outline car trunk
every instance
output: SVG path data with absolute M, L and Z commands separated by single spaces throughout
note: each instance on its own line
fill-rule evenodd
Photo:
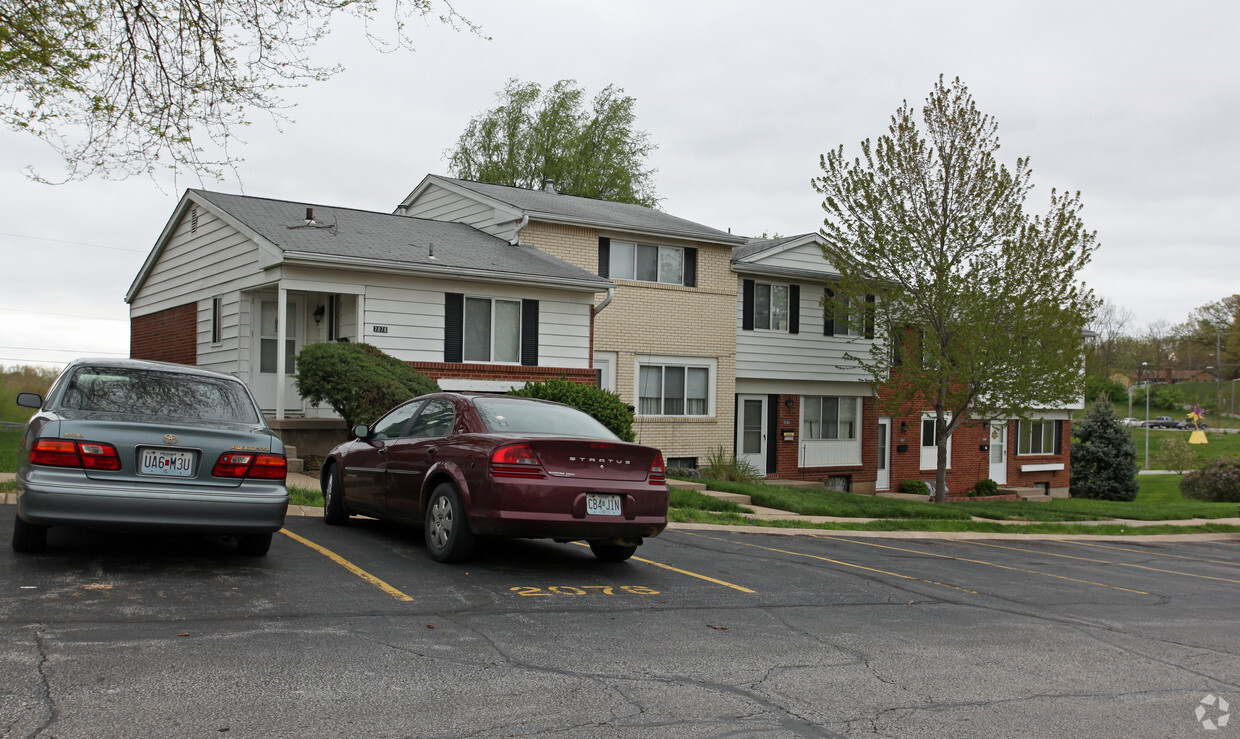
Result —
M 124 481 L 147 484 L 206 485 L 217 487 L 238 487 L 244 478 L 222 478 L 213 476 L 212 471 L 221 454 L 228 452 L 270 452 L 273 444 L 272 436 L 254 436 L 255 426 L 225 422 L 196 421 L 194 426 L 185 426 L 171 420 L 163 424 L 156 419 L 135 422 L 119 419 L 102 419 L 97 416 L 88 423 L 76 423 L 72 420 L 62 420 L 59 439 L 111 444 L 115 447 L 121 463 L 121 470 L 85 469 L 88 478 L 113 482 Z
M 624 481 L 641 481 L 648 477 L 656 452 L 653 448 L 623 443 L 565 439 L 536 439 L 530 441 L 543 466 L 551 476 Z

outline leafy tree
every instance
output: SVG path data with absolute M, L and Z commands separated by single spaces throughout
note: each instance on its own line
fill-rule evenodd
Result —
M 519 396 L 536 398 L 562 403 L 578 409 L 593 417 L 624 441 L 633 442 L 635 437 L 632 427 L 634 416 L 632 411 L 620 398 L 618 394 L 598 387 L 570 382 L 566 379 L 560 378 L 542 382 L 527 382 L 524 387 L 511 390 L 509 394 Z
M 1128 395 L 1127 389 L 1119 382 L 1106 377 L 1102 377 L 1095 375 L 1087 375 L 1085 379 L 1085 399 L 1095 399 L 1101 394 L 1105 394 L 1112 403 L 1126 402 Z
M 254 109 L 286 121 L 281 91 L 332 76 L 341 67 L 312 64 L 309 51 L 327 34 L 330 22 L 342 13 L 364 20 L 371 43 L 387 48 L 411 48 L 405 22 L 436 13 L 437 0 L 395 0 L 395 8 L 374 0 L 95 0 L 0 0 L 0 119 L 11 130 L 31 133 L 48 143 L 66 163 L 65 181 L 97 175 L 115 179 L 164 167 L 217 176 L 239 163 L 230 146 Z M 384 42 L 372 32 L 378 13 L 394 13 L 395 37 Z M 443 0 L 446 8 L 439 16 L 446 24 L 478 29 Z
M 559 193 L 653 207 L 658 203 L 652 180 L 653 170 L 646 167 L 646 158 L 657 147 L 651 143 L 647 132 L 633 130 L 635 99 L 611 84 L 594 97 L 590 112 L 583 109 L 585 93 L 574 80 L 561 80 L 544 91 L 537 83 L 523 83 L 513 77 L 497 97 L 500 105 L 472 119 L 448 155 L 452 174 L 458 178 L 539 190 L 551 182 Z
M 18 393 L 25 392 L 33 392 L 45 397 L 52 383 L 59 374 L 58 370 L 44 367 L 25 365 L 19 365 L 8 367 L 0 366 L 0 385 L 3 389 L 3 399 L 0 403 L 0 422 L 25 423 L 35 413 L 34 409 L 16 405 L 15 400 Z
M 1137 474 L 1137 453 L 1129 432 L 1119 424 L 1110 403 L 1103 398 L 1094 403 L 1077 429 L 1071 448 L 1070 490 L 1073 497 L 1123 501 L 1134 500 L 1138 491 Z
M 1093 312 L 1095 298 L 1076 278 L 1096 248 L 1095 235 L 1082 225 L 1080 196 L 1051 191 L 1049 210 L 1043 216 L 1029 216 L 1023 205 L 1032 188 L 1028 159 L 1017 159 L 1013 171 L 997 161 L 997 123 L 979 111 L 961 80 L 946 84 L 941 76 L 919 114 L 905 102 L 892 117 L 887 136 L 861 142 L 862 158 L 847 159 L 842 146 L 820 158 L 821 174 L 812 184 L 823 197 L 825 256 L 840 276 L 825 301 L 828 312 L 861 316 L 866 336 L 872 326 L 893 342 L 892 348 L 879 341 L 846 356 L 869 372 L 876 383 L 890 382 L 889 410 L 909 411 L 927 405 L 934 411 L 938 456 L 936 500 L 944 501 L 948 438 L 959 423 L 970 418 L 1028 417 L 1033 408 L 1060 405 L 1079 399 L 1082 332 Z
M 308 402 L 316 404 L 326 402 L 340 415 L 350 429 L 359 423 L 373 421 L 396 405 L 419 395 L 440 391 L 437 383 L 405 363 L 368 344 L 326 342 L 307 345 L 298 355 L 296 383 L 299 394 Z

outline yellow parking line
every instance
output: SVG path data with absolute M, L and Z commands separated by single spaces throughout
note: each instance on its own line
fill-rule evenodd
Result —
M 678 533 L 724 542 L 737 545 L 761 549 L 767 551 L 819 560 L 839 565 L 892 576 L 903 579 L 917 581 L 979 595 L 979 591 L 969 589 L 940 582 L 860 565 L 852 563 L 820 556 L 767 547 L 723 538 L 707 536 L 686 531 L 679 531 Z
M 370 584 L 376 587 L 400 601 L 414 601 L 412 597 L 400 591 L 387 583 L 365 571 L 331 551 L 309 540 L 285 529 L 279 529 L 281 533 L 293 539 L 322 554 Z
M 639 557 L 634 556 L 630 559 L 640 562 L 678 573 L 728 587 L 742 592 L 751 594 L 756 593 L 756 591 L 734 584 L 707 576 L 677 568 L 661 563 Z M 571 542 L 580 546 L 588 547 L 588 544 L 580 542 Z
M 924 556 L 940 558 L 979 564 L 1003 569 L 1031 574 L 1128 592 L 1145 595 L 1151 595 L 1151 593 L 1102 583 L 1009 566 L 991 562 L 928 552 L 886 545 L 875 544 L 870 542 L 828 536 L 810 535 L 816 538 L 829 539 L 848 543 L 919 554 Z M 952 540 L 956 541 L 971 541 L 969 540 Z
M 1234 561 L 1218 560 L 1207 558 L 1186 556 L 1140 549 L 1074 540 L 1065 540 L 1051 539 L 1060 543 L 1138 553 L 1159 556 L 1157 557 L 1182 559 L 1193 561 L 1235 566 L 1240 566 L 1240 563 Z
M 1015 547 L 998 545 L 975 541 L 966 541 L 970 543 L 990 547 L 1063 558 L 1087 562 L 1111 565 L 1121 567 L 1127 567 L 1152 571 L 1167 574 L 1173 574 L 1196 578 L 1240 584 L 1240 580 L 1196 574 L 1157 568 L 1142 565 L 1090 558 Z

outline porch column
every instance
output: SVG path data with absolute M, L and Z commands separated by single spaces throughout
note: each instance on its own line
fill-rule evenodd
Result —
M 277 306 L 277 322 L 276 333 L 277 337 L 276 390 L 275 400 L 276 404 L 276 419 L 281 420 L 285 418 L 286 372 L 286 342 L 288 313 L 287 306 L 287 291 L 281 284 L 278 289 Z

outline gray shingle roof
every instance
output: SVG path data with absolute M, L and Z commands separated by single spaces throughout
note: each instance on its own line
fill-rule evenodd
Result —
M 436 176 L 432 177 L 513 207 L 533 217 L 543 216 L 578 224 L 665 234 L 715 243 L 734 244 L 744 243 L 745 239 L 720 230 L 639 205 L 607 201 L 537 190 Z
M 418 266 L 522 275 L 611 285 L 606 279 L 528 246 L 514 246 L 465 224 L 430 220 L 340 207 L 220 193 L 201 190 L 191 190 L 194 196 L 217 207 L 285 252 L 335 256 L 348 259 L 379 260 Z M 307 208 L 312 208 L 316 226 L 305 226 Z M 434 248 L 434 260 L 430 259 L 431 244 Z
M 812 233 L 807 233 L 773 239 L 749 239 L 747 243 L 741 246 L 733 247 L 732 256 L 733 261 L 738 261 L 769 249 L 775 249 L 783 245 L 816 235 Z

